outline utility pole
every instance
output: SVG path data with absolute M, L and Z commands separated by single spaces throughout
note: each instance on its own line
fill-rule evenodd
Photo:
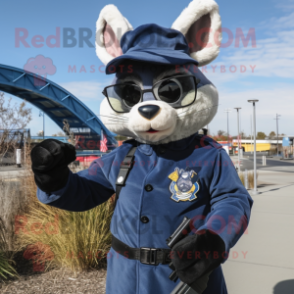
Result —
M 255 100 L 248 100 L 248 102 L 253 104 L 253 119 L 254 137 L 254 189 L 252 193 L 254 195 L 255 195 L 259 194 L 257 188 L 257 179 L 256 156 L 256 116 L 255 103 L 259 101 L 260 100 L 253 99 Z
M 278 133 L 279 135 L 278 123 L 279 117 L 282 115 L 276 114 L 276 118 L 273 120 L 276 120 L 276 124 L 277 138 L 277 157 L 279 154 L 278 148 L 279 150 L 278 145 L 278 140 L 279 138 Z
M 227 130 L 228 144 L 228 151 L 229 149 L 229 142 L 230 144 L 229 139 L 230 135 L 229 134 L 229 114 L 231 111 L 232 110 L 229 109 L 225 110 L 225 113 L 227 113 Z
M 238 134 L 237 138 L 238 140 L 238 149 L 237 147 L 238 151 L 238 172 L 240 172 L 240 143 L 239 139 L 240 139 L 239 133 L 240 135 L 239 130 L 239 110 L 242 108 L 240 107 L 235 107 L 235 108 L 237 111 L 237 118 Z
M 39 113 L 39 117 L 42 116 L 43 116 L 43 141 L 45 138 L 45 113 L 40 111 Z

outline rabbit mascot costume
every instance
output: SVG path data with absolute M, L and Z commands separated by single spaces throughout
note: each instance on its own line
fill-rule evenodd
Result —
M 114 133 L 132 138 L 108 154 L 92 162 L 89 169 L 76 173 L 69 171 L 68 164 L 76 159 L 74 146 L 50 139 L 40 143 L 31 151 L 32 167 L 38 188 L 37 197 L 41 202 L 61 209 L 73 211 L 86 211 L 105 202 L 116 192 L 117 200 L 110 228 L 113 239 L 108 255 L 106 294 L 170 294 L 179 282 L 183 282 L 190 286 L 194 293 L 213 294 L 223 294 L 227 292 L 221 265 L 228 257 L 230 251 L 247 228 L 253 201 L 239 179 L 238 175 L 226 151 L 217 143 L 207 136 L 201 135 L 197 132 L 211 122 L 217 111 L 218 93 L 215 87 L 198 68 L 209 63 L 218 56 L 221 38 L 221 22 L 218 6 L 213 0 L 194 0 L 177 18 L 170 29 L 147 23 L 135 29 L 114 5 L 108 5 L 103 8 L 97 21 L 96 44 L 96 53 L 105 66 L 106 74 L 113 74 L 114 78 L 111 85 L 105 85 L 103 93 L 105 97 L 100 106 L 101 118 L 106 127 Z M 193 229 L 170 249 L 165 241 L 178 227 L 184 216 L 190 219 Z M 197 289 L 197 281 L 209 274 L 206 288 Z M 177 281 L 170 280 L 171 268 L 175 270 Z

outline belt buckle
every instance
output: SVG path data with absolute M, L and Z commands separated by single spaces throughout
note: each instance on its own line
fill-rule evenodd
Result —
M 141 247 L 140 250 L 140 262 L 144 264 L 151 265 L 158 265 L 159 263 L 157 261 L 157 253 L 158 249 L 154 248 L 147 248 Z

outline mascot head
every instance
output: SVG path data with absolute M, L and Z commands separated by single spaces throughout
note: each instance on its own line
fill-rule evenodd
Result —
M 209 64 L 218 56 L 221 39 L 221 21 L 217 4 L 212 0 L 194 0 L 189 5 L 180 15 L 173 24 L 171 29 L 161 27 L 155 24 L 147 24 L 134 29 L 114 5 L 108 5 L 103 8 L 97 21 L 96 30 L 96 52 L 101 61 L 106 65 L 106 74 L 115 74 L 112 84 L 105 87 L 103 93 L 105 97 L 101 104 L 100 109 L 101 120 L 109 130 L 115 133 L 135 138 L 137 141 L 150 144 L 160 144 L 179 140 L 190 136 L 211 122 L 217 111 L 218 95 L 216 88 L 202 73 L 197 67 Z

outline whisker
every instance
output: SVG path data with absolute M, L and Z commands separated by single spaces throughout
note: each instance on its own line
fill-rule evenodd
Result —
M 108 122 L 110 120 L 114 120 L 118 122 L 128 122 L 128 120 L 126 120 L 114 118 L 109 117 L 108 119 L 107 117 Z
M 187 112 L 191 109 L 190 108 L 195 104 L 191 104 L 193 105 L 188 106 L 186 110 L 180 113 L 178 116 L 182 116 Z
M 114 117 L 106 117 L 109 119 L 117 120 L 124 121 L 128 121 L 128 119 L 126 120 L 127 119 L 122 119 Z
M 123 117 L 112 115 L 96 115 L 99 117 L 104 117 L 116 119 L 121 120 L 127 120 L 130 118 L 124 117 Z
M 123 125 L 127 125 L 127 122 L 113 120 L 109 119 L 110 120 L 106 123 L 108 124 L 118 124 L 119 123 Z
M 131 138 L 135 138 L 135 136 L 133 137 L 130 136 L 130 134 L 124 134 L 120 132 L 118 135 L 121 136 L 123 136 Z
M 207 107 L 209 108 L 202 109 L 198 111 L 192 113 L 194 114 L 207 110 L 217 107 L 222 104 L 216 104 L 218 105 L 214 105 L 211 107 Z M 179 118 L 181 118 L 185 116 L 186 114 L 190 109 L 186 110 L 186 111 L 179 114 L 178 117 Z

